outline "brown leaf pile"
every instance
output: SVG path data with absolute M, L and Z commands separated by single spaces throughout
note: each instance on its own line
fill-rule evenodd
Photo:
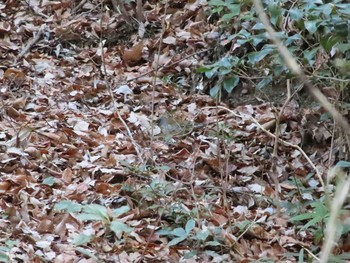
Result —
M 11 1 L 0 2 L 0 90 L 1 103 L 0 122 L 0 198 L 1 259 L 8 262 L 250 262 L 264 258 L 279 262 L 296 262 L 300 247 L 310 248 L 314 243 L 308 231 L 298 232 L 287 220 L 287 215 L 278 217 L 272 201 L 274 197 L 273 184 L 269 177 L 274 139 L 258 129 L 252 118 L 263 124 L 275 119 L 275 110 L 265 103 L 259 106 L 245 105 L 232 109 L 236 114 L 215 107 L 215 101 L 195 89 L 200 83 L 194 73 L 196 66 L 204 64 L 215 46 L 216 27 L 208 23 L 209 8 L 205 1 L 172 1 L 167 8 L 158 1 L 146 1 L 143 6 L 145 22 L 135 27 L 123 20 L 121 15 L 113 12 L 112 1 Z M 296 145 L 303 143 L 302 129 L 307 129 L 312 140 L 307 142 L 308 152 L 319 169 L 332 161 L 322 143 L 329 142 L 331 134 L 327 128 L 312 122 L 301 128 L 302 111 L 291 107 L 281 123 L 281 138 Z M 316 194 L 320 184 L 309 174 L 314 172 L 308 163 L 297 150 L 280 145 L 277 170 L 281 183 L 283 200 L 293 202 L 298 191 L 290 178 L 296 178 L 306 184 L 313 181 Z M 64 200 L 83 206 L 96 203 L 106 208 L 107 218 L 83 220 L 78 215 L 82 210 L 59 209 L 55 206 Z M 189 238 L 173 246 L 167 246 L 172 237 L 160 234 L 159 230 L 184 226 L 191 217 L 197 222 Z M 132 232 L 115 231 L 112 221 L 128 226 Z M 126 206 L 130 209 L 121 216 L 113 216 L 114 210 Z M 197 233 L 210 233 L 201 242 L 193 238 Z M 132 0 L 126 7 L 131 16 L 136 15 Z M 82 238 L 83 234 L 90 238 L 84 242 L 77 242 L 77 237 Z M 188 251 L 196 251 L 192 258 L 185 259 Z M 304 195 L 305 201 L 316 196 Z

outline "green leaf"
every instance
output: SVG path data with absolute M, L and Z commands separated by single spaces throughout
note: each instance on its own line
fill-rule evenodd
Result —
M 350 43 L 338 43 L 336 46 L 340 52 L 344 54 L 346 52 L 350 50 Z
M 187 233 L 183 228 L 176 228 L 170 232 L 172 233 L 170 234 L 180 237 L 187 237 L 188 234 Z
M 311 67 L 314 64 L 316 56 L 317 51 L 321 48 L 319 47 L 315 47 L 317 48 L 314 48 L 308 51 L 304 51 L 303 56 L 304 54 L 304 58 L 308 61 L 307 62 Z
M 48 176 L 50 177 L 45 178 L 42 183 L 49 186 L 53 186 L 55 183 L 55 178 L 52 176 Z
M 337 167 L 346 168 L 350 167 L 350 162 L 346 161 L 338 161 L 336 165 L 334 166 Z
M 209 6 L 221 6 L 226 7 L 228 5 L 225 1 L 219 0 L 210 0 L 208 3 Z
M 240 4 L 230 4 L 228 8 L 230 11 L 231 18 L 240 14 Z M 224 19 L 225 14 L 222 18 Z
M 218 68 L 216 67 L 212 69 L 213 70 L 207 71 L 205 72 L 205 76 L 210 79 L 211 78 L 217 74 L 217 72 Z
M 300 231 L 308 229 L 309 227 L 314 226 L 318 223 L 323 222 L 321 221 L 325 218 L 321 217 L 316 217 L 314 218 L 304 225 L 300 230 Z
M 197 74 L 198 73 L 204 73 L 212 70 L 213 68 L 213 66 L 203 66 L 196 69 Z
M 164 165 L 157 168 L 162 171 L 167 172 L 171 170 L 171 167 L 167 166 L 168 165 Z
M 0 253 L 0 262 L 7 262 L 5 263 L 10 262 L 10 258 L 5 254 L 4 253 Z
M 305 21 L 304 24 L 306 29 L 312 34 L 316 32 L 318 27 L 320 23 L 320 21 L 318 20 L 307 20 L 309 21 Z
M 272 81 L 272 76 L 270 76 L 272 75 L 268 76 L 260 81 L 256 86 L 256 89 L 261 89 L 265 87 L 271 83 Z
M 87 221 L 94 220 L 103 221 L 104 223 L 105 219 L 106 218 L 99 216 L 101 215 L 95 214 L 82 213 L 77 215 L 77 218 L 82 221 Z
M 185 240 L 187 236 L 185 237 L 178 237 L 171 240 L 168 244 L 169 248 L 171 246 L 173 246 Z
M 204 243 L 206 244 L 204 245 L 209 246 L 220 246 L 221 244 L 219 242 L 215 241 L 209 241 Z
M 341 37 L 334 35 L 323 35 L 325 36 L 321 37 L 320 42 L 323 48 L 325 49 L 328 54 L 336 44 L 342 41 Z
M 101 220 L 105 222 L 109 222 L 109 218 L 107 210 L 108 209 L 104 206 L 96 204 L 89 204 L 91 205 L 86 205 L 82 207 L 82 211 L 86 213 L 86 218 L 88 218 L 87 214 L 88 215 L 91 215 L 91 218 L 96 218 L 94 219 L 86 219 L 89 220 Z
M 229 93 L 231 93 L 233 89 L 237 86 L 240 80 L 241 79 L 237 76 L 233 76 L 235 77 L 226 78 L 224 79 L 223 84 L 224 89 Z
M 220 87 L 217 85 L 215 85 L 215 86 L 211 88 L 209 92 L 211 97 L 214 97 L 215 98 L 218 94 L 220 90 Z
M 298 215 L 293 217 L 288 220 L 291 221 L 302 221 L 308 219 L 314 218 L 315 216 L 315 214 L 313 213 L 306 213 L 304 214 Z
M 160 229 L 162 230 L 158 230 L 156 233 L 161 236 L 162 235 L 166 235 L 167 236 L 171 235 L 171 231 L 170 230 Z
M 288 11 L 290 15 L 290 16 L 293 20 L 298 21 L 302 19 L 304 15 L 304 13 L 302 9 L 293 8 Z
M 260 22 L 258 23 L 257 23 L 251 28 L 254 30 L 264 30 L 265 28 L 264 24 Z
M 273 3 L 268 6 L 268 8 L 270 16 L 270 20 L 273 25 L 277 25 L 278 21 L 281 19 L 282 15 L 283 9 L 279 7 L 280 6 L 276 3 Z
M 82 233 L 78 235 L 74 238 L 73 243 L 73 244 L 77 246 L 84 245 L 88 243 L 92 240 L 93 236 L 91 235 L 86 235 L 83 233 Z
M 350 4 L 337 4 L 334 6 L 338 7 L 337 11 L 342 14 L 350 16 Z
M 81 210 L 81 205 L 76 203 L 69 200 L 63 200 L 54 205 L 54 209 L 58 211 L 59 211 L 65 210 L 70 213 L 80 212 Z
M 259 62 L 264 59 L 267 55 L 271 54 L 273 50 L 272 48 L 265 48 L 260 51 L 256 52 L 252 52 L 248 54 L 248 59 L 250 63 L 254 64 Z
M 304 263 L 304 249 L 302 248 L 299 253 L 298 262 L 299 263 Z
M 208 230 L 204 230 L 196 232 L 195 239 L 200 241 L 204 241 L 208 238 L 209 234 L 210 234 Z
M 80 247 L 76 247 L 78 248 L 75 248 L 75 250 L 84 255 L 90 258 L 91 258 L 97 262 L 99 262 L 98 256 L 97 258 L 92 252 L 91 252 L 86 249 Z
M 130 207 L 127 205 L 125 206 L 123 206 L 119 208 L 113 210 L 113 215 L 117 217 L 118 217 L 123 214 L 129 211 L 130 211 Z
M 194 229 L 196 222 L 192 219 L 191 219 L 186 223 L 185 230 L 187 234 L 191 234 L 189 233 Z
M 110 229 L 118 236 L 120 236 L 123 232 L 128 234 L 132 232 L 133 230 L 134 229 L 128 226 L 128 225 L 119 220 L 115 220 L 111 222 Z

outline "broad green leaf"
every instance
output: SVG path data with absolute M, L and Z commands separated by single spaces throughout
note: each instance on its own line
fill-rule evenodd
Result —
M 122 234 L 123 233 L 127 233 L 127 234 L 132 232 L 133 230 L 134 229 L 130 227 L 126 224 L 118 220 L 113 220 L 110 226 L 110 229 L 118 236 Z
M 126 205 L 127 206 L 123 206 L 119 208 L 113 210 L 113 215 L 117 217 L 118 217 L 123 214 L 129 211 L 130 209 L 130 207 Z
M 346 161 L 338 161 L 336 165 L 334 166 L 337 167 L 346 168 L 350 167 L 350 162 Z
M 185 230 L 187 234 L 191 234 L 189 233 L 194 229 L 196 222 L 192 219 L 191 219 L 186 223 Z
M 78 235 L 74 238 L 73 243 L 73 244 L 77 246 L 84 245 L 88 243 L 92 240 L 93 236 L 91 235 L 86 235 L 83 233 L 82 233 Z
M 305 24 L 305 28 L 312 34 L 316 32 L 318 27 L 320 23 L 320 21 L 318 20 L 308 20 L 310 21 L 305 21 L 304 24 Z
M 302 248 L 299 253 L 298 262 L 299 263 L 304 263 L 304 249 Z
M 319 216 L 321 216 L 325 217 L 329 214 L 329 210 L 328 209 L 323 203 L 319 202 L 315 202 L 311 204 L 315 209 L 315 213 Z
M 228 8 L 230 12 L 229 14 L 233 17 L 234 16 L 236 16 L 240 14 L 240 4 L 230 4 Z M 223 18 L 224 20 L 224 15 Z
M 205 72 L 205 76 L 210 79 L 211 78 L 217 74 L 218 68 L 216 67 L 212 69 L 213 70 L 207 71 Z
M 45 178 L 42 183 L 49 186 L 53 186 L 55 183 L 55 178 L 52 176 L 48 176 L 50 177 Z
M 298 21 L 302 19 L 304 15 L 304 13 L 302 9 L 294 8 L 293 8 L 288 11 L 290 15 L 290 16 L 293 20 Z
M 223 6 L 225 7 L 229 4 L 225 2 L 226 1 L 218 0 L 210 0 L 208 3 L 209 6 Z
M 350 16 L 350 4 L 337 4 L 336 6 L 341 8 L 337 9 L 338 12 L 342 14 Z
M 156 233 L 159 235 L 167 235 L 165 236 L 171 235 L 171 231 L 170 230 L 160 229 L 162 230 L 158 230 Z
M 295 41 L 299 41 L 303 38 L 299 35 L 301 34 L 294 34 L 294 35 L 287 37 L 287 39 L 285 41 L 285 45 L 287 45 L 287 46 L 295 42 Z
M 319 47 L 317 47 L 310 50 L 306 51 L 305 50 L 303 54 L 305 59 L 306 59 L 309 65 L 312 66 L 314 64 L 316 56 L 317 51 L 321 48 Z
M 184 254 L 184 258 L 187 259 L 193 258 L 193 257 L 197 255 L 197 251 L 195 250 L 191 250 L 193 251 L 185 252 Z
M 84 221 L 97 220 L 105 222 L 105 218 L 100 215 L 96 214 L 80 213 L 82 214 L 78 214 L 77 217 L 79 220 Z
M 250 43 L 251 41 L 253 45 L 256 46 L 260 44 L 262 42 L 267 39 L 267 37 L 266 33 L 261 33 L 263 34 L 258 34 L 253 36 L 249 39 Z
M 209 241 L 204 243 L 206 244 L 204 245 L 209 246 L 220 246 L 221 244 L 219 242 L 215 241 Z
M 232 19 L 234 17 L 238 15 L 234 13 L 227 13 L 229 14 L 225 14 L 220 18 L 224 21 L 228 21 Z
M 81 205 L 76 203 L 69 200 L 63 200 L 54 205 L 54 209 L 58 211 L 59 211 L 65 210 L 70 213 L 80 212 L 81 210 Z
M 334 46 L 339 42 L 342 41 L 341 37 L 334 35 L 325 35 L 321 37 L 320 42 L 322 46 L 326 51 L 328 54 Z
M 224 57 L 218 61 L 217 66 L 221 68 L 228 68 L 232 67 L 232 63 L 229 58 L 229 57 L 226 56 Z
M 5 254 L 1 252 L 0 253 L 0 262 L 7 262 L 5 263 L 10 262 L 10 258 Z
M 89 215 L 95 216 L 100 218 L 100 220 L 107 222 L 109 221 L 109 217 L 108 215 L 107 208 L 104 206 L 96 204 L 90 204 L 82 207 L 83 212 L 87 213 L 85 214 L 91 214 Z M 89 219 L 92 220 L 94 219 Z
M 350 50 L 350 43 L 338 43 L 336 46 L 341 53 L 344 53 Z
M 318 6 L 314 9 L 316 10 L 323 15 L 327 17 L 329 17 L 329 16 L 332 12 L 332 6 L 328 4 L 323 4 Z
M 205 241 L 208 237 L 210 233 L 208 232 L 210 231 L 204 230 L 200 231 L 197 231 L 195 237 L 195 239 L 201 241 Z
M 171 240 L 168 244 L 169 247 L 177 244 L 185 240 L 187 236 L 185 237 L 178 237 Z
M 176 228 L 170 232 L 172 233 L 170 234 L 180 237 L 185 237 L 183 238 L 187 237 L 188 234 L 187 233 L 183 228 Z
M 231 93 L 233 89 L 237 86 L 240 80 L 241 79 L 237 76 L 233 76 L 235 77 L 226 78 L 224 79 L 223 84 L 224 89 L 229 93 Z
M 204 73 L 212 70 L 213 68 L 213 66 L 204 66 L 200 67 L 196 69 L 197 73 Z
M 313 218 L 315 217 L 315 214 L 313 213 L 307 213 L 299 215 L 293 217 L 288 220 L 292 221 L 300 221 Z
M 322 222 L 324 218 L 322 217 L 316 217 L 314 218 L 307 223 L 300 229 L 301 231 L 304 230 L 308 229 L 309 227 L 314 226 L 318 223 Z
M 265 27 L 263 23 L 259 22 L 260 23 L 256 23 L 252 28 L 254 30 L 261 30 L 265 29 Z
M 211 88 L 209 92 L 211 97 L 215 98 L 218 94 L 220 90 L 220 87 L 217 85 L 215 85 L 215 86 Z
M 273 3 L 268 6 L 268 8 L 270 16 L 270 20 L 273 25 L 277 25 L 278 21 L 281 19 L 282 15 L 283 9 L 279 7 L 280 6 L 276 3 Z
M 263 49 L 260 51 L 256 52 L 252 52 L 248 54 L 248 59 L 250 63 L 255 64 L 259 62 L 265 58 L 268 55 L 272 53 L 273 49 L 269 48 L 265 48 L 267 49 Z

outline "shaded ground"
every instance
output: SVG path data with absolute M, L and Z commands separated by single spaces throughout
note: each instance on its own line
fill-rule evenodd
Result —
M 281 186 L 280 196 L 284 210 L 281 216 L 276 213 L 274 185 L 270 175 L 274 138 L 258 129 L 254 119 L 263 125 L 273 121 L 277 108 L 273 108 L 268 101 L 255 103 L 255 96 L 238 89 L 233 95 L 242 98 L 227 109 L 224 103 L 217 109 L 215 101 L 195 89 L 200 84 L 193 70 L 205 62 L 211 51 L 210 36 L 218 29 L 204 20 L 208 7 L 198 1 L 173 4 L 166 14 L 164 6 L 152 2 L 145 4 L 146 34 L 142 41 L 133 27 L 129 27 L 118 14 L 114 13 L 110 2 L 88 1 L 77 9 L 70 2 L 44 2 L 9 1 L 0 4 L 0 54 L 1 100 L 0 133 L 1 147 L 0 158 L 1 260 L 5 262 L 254 262 L 258 261 L 297 262 L 301 247 L 317 253 L 321 244 L 313 230 L 297 228 L 287 220 L 291 216 L 306 212 L 310 203 L 321 196 L 320 184 L 314 170 L 297 149 L 280 144 L 276 170 Z M 321 111 L 301 108 L 294 99 L 285 110 L 281 125 L 281 138 L 294 145 L 302 145 L 306 128 L 311 141 L 307 150 L 311 160 L 322 173 L 334 162 L 334 155 L 328 155 L 331 132 L 327 123 L 317 123 Z M 161 38 L 163 15 L 170 19 Z M 338 143 L 335 139 L 333 151 L 339 154 Z M 339 243 L 339 252 L 346 251 L 345 245 Z M 316 116 L 316 122 L 310 122 L 308 116 Z M 155 76 L 157 64 L 161 67 Z M 131 15 L 134 8 L 127 8 Z

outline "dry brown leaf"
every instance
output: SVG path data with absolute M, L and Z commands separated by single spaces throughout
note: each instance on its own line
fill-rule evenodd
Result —
M 141 41 L 140 42 L 136 44 L 131 48 L 127 50 L 125 50 L 123 55 L 122 56 L 123 61 L 126 65 L 131 66 L 135 66 L 139 64 L 142 60 L 142 52 L 144 47 L 144 43 L 145 42 Z

